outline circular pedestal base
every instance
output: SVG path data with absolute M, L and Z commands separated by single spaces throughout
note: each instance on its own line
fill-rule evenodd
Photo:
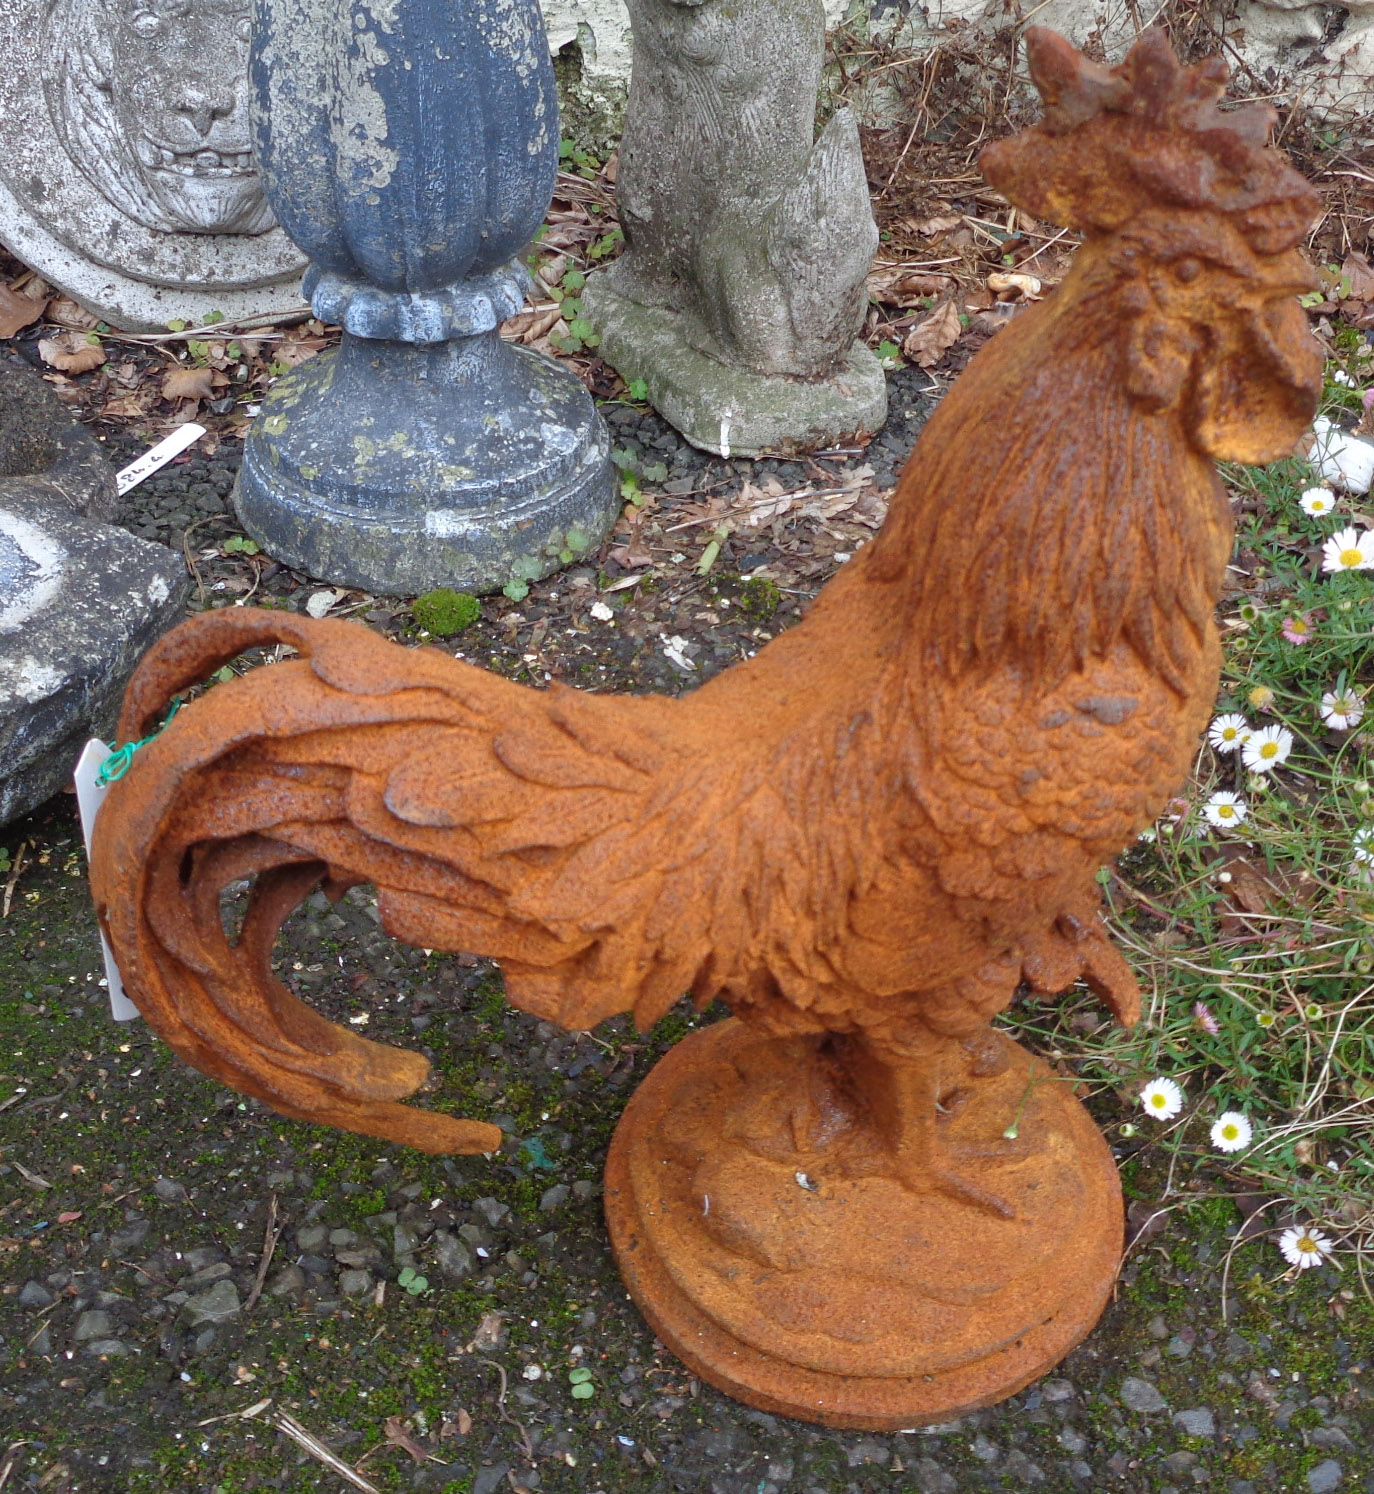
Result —
M 387 595 L 414 595 L 442 586 L 474 592 L 498 591 L 510 580 L 535 580 L 599 547 L 619 510 L 606 428 L 582 382 L 550 360 L 505 343 L 494 332 L 460 341 L 417 345 L 345 337 L 338 353 L 311 360 L 281 380 L 263 405 L 248 437 L 234 500 L 243 528 L 274 558 L 321 580 Z
M 943 1421 L 1007 1397 L 1046 1372 L 1091 1330 L 1111 1294 L 1122 1247 L 1121 1193 L 1110 1151 L 1069 1087 L 1008 1038 L 992 1032 L 970 1076 L 945 1076 L 938 1144 L 946 1167 L 1004 1203 L 1011 1218 L 942 1192 L 912 1192 L 869 1163 L 857 1167 L 855 1112 L 833 1093 L 834 1066 L 819 1043 L 772 1039 L 733 1020 L 704 1029 L 679 1044 L 656 1066 L 632 1099 L 615 1133 L 606 1166 L 606 1213 L 617 1263 L 631 1295 L 662 1342 L 702 1379 L 755 1408 L 837 1427 L 892 1431 Z M 1020 1108 L 1019 1137 L 1002 1138 Z

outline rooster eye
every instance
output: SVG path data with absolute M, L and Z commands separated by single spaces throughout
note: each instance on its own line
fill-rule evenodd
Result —
M 1174 263 L 1173 272 L 1178 281 L 1187 284 L 1196 279 L 1201 272 L 1201 264 L 1193 258 L 1182 258 Z

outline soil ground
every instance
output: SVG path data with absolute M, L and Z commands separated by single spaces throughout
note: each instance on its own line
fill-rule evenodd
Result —
M 758 1494 L 954 1494 L 966 1490 L 1281 1491 L 1374 1490 L 1374 1314 L 1354 1283 L 1323 1267 L 1289 1285 L 1236 1266 L 1223 1289 L 1224 1259 L 1241 1218 L 1226 1198 L 1192 1211 L 1186 1224 L 1137 1241 L 1100 1327 L 1046 1380 L 1002 1405 L 920 1433 L 835 1433 L 753 1412 L 698 1384 L 657 1345 L 617 1281 L 597 1197 L 606 1143 L 627 1097 L 666 1046 L 703 1018 L 679 1008 L 646 1036 L 618 1023 L 573 1037 L 505 1006 L 492 968 L 393 944 L 360 889 L 335 910 L 316 899 L 291 920 L 281 952 L 285 978 L 334 1020 L 366 1018 L 370 1036 L 422 1048 L 437 1066 L 433 1103 L 502 1124 L 508 1143 L 494 1158 L 437 1159 L 283 1120 L 183 1067 L 142 1024 L 110 1021 L 72 810 L 60 800 L 5 835 L 36 848 L 0 928 L 0 1023 L 14 1045 L 4 1060 L 5 1113 L 0 1116 L 0 1427 L 11 1489 L 243 1494 L 250 1490 L 331 1491 L 351 1486 L 266 1420 L 283 1409 L 380 1490 Z M 1163 1180 L 1127 1161 L 1122 1173 L 1129 1198 L 1154 1199 Z M 591 1398 L 573 1398 L 570 1372 L 590 1369 Z M 256 1417 L 234 1415 L 271 1398 Z

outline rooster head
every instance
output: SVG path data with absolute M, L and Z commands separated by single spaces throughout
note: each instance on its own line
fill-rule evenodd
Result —
M 1037 26 L 1025 33 L 1030 72 L 1046 106 L 1041 123 L 983 151 L 979 164 L 991 184 L 1027 212 L 1084 232 L 1079 294 L 1096 296 L 1120 326 L 1124 384 L 1132 399 L 1150 411 L 1178 410 L 1196 447 L 1214 458 L 1257 464 L 1289 454 L 1311 418 L 1321 387 L 1321 358 L 1295 295 L 1312 287 L 1313 275 L 1295 247 L 1320 211 L 1316 192 L 1267 141 L 1275 116 L 1266 105 L 1252 103 L 1224 111 L 1217 107 L 1229 73 L 1217 57 L 1185 68 L 1160 29 L 1146 30 L 1121 65 L 1111 69 L 1090 61 L 1059 35 Z

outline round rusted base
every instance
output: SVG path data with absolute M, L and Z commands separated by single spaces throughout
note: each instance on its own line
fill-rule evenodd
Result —
M 818 1104 L 829 1131 L 815 1140 L 816 1092 L 827 1083 L 817 1043 L 775 1040 L 732 1019 L 694 1033 L 660 1061 L 631 1100 L 614 1135 L 606 1166 L 606 1213 L 615 1256 L 627 1288 L 658 1337 L 700 1378 L 757 1409 L 836 1427 L 890 1431 L 943 1421 L 1003 1399 L 1045 1373 L 1092 1329 L 1109 1297 L 1122 1251 L 1122 1192 L 1109 1149 L 1067 1084 L 1003 1034 L 992 1034 L 999 1072 L 951 1088 L 953 1113 L 938 1126 L 945 1165 L 1010 1206 L 1011 1219 L 942 1192 L 913 1192 L 871 1165 L 855 1168 L 835 1109 Z M 1019 1137 L 1002 1138 L 1019 1109 Z

